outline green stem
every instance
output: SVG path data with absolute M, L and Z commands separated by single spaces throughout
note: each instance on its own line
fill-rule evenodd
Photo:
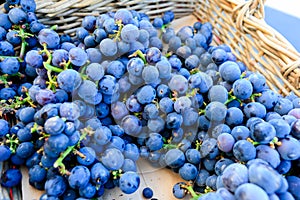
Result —
M 117 178 L 121 177 L 122 173 L 122 171 L 120 168 L 119 170 L 111 171 L 111 172 L 113 179 L 119 179 Z
M 141 50 L 138 50 L 133 53 L 134 54 L 129 55 L 129 58 L 132 57 L 138 56 L 142 59 L 145 64 L 147 63 L 145 56 Z
M 206 112 L 205 109 L 199 109 L 199 113 L 198 111 L 199 115 L 205 115 Z
M 199 151 L 201 146 L 201 142 L 200 144 L 199 140 L 196 140 L 195 147 L 195 149 Z
M 64 70 L 69 69 L 71 64 L 71 60 L 67 60 L 69 61 L 64 65 Z
M 72 146 L 69 146 L 60 156 L 55 162 L 53 166 L 55 167 L 53 168 L 60 168 L 60 173 L 64 175 L 65 174 L 67 173 L 66 167 L 65 166 L 63 162 L 63 161 L 69 154 L 75 150 L 75 147 L 79 145 L 82 140 L 86 138 L 86 136 L 93 133 L 93 130 L 90 128 L 85 128 L 81 130 L 81 134 L 82 133 L 78 142 L 78 143 Z
M 0 59 L 1 61 L 6 58 L 14 58 L 18 59 L 19 63 L 20 62 L 24 61 L 19 57 L 17 56 L 0 56 Z
M 59 73 L 65 70 L 63 70 L 63 69 L 55 67 L 51 65 L 46 62 L 43 63 L 46 70 L 47 69 L 49 71 L 51 71 Z
M 172 56 L 173 54 L 173 52 L 169 52 L 165 54 L 165 57 L 168 58 Z
M 259 97 L 263 94 L 259 93 L 255 93 L 250 96 L 250 100 L 253 102 L 255 102 L 255 98 L 258 97 Z
M 186 189 L 188 192 L 192 197 L 192 199 L 190 200 L 196 200 L 200 197 L 201 197 L 202 194 L 198 193 L 195 192 L 192 185 L 190 184 L 184 184 L 180 185 L 180 187 Z
M 15 153 L 16 151 L 17 146 L 19 145 L 19 141 L 18 138 L 14 139 L 15 135 L 10 136 L 8 133 L 6 136 L 8 140 L 5 142 L 9 144 L 9 146 L 11 153 Z
M 57 30 L 58 29 L 58 25 L 54 25 L 49 28 L 52 30 Z
M 174 149 L 178 148 L 178 145 L 172 144 L 163 144 L 163 149 Z
M 34 35 L 26 32 L 23 30 L 27 27 L 25 25 L 21 25 L 20 27 L 19 25 L 18 35 L 20 36 L 21 40 L 21 48 L 19 58 L 22 59 L 24 58 L 25 54 L 26 46 L 29 44 L 26 42 L 26 38 L 31 37 L 35 36 Z

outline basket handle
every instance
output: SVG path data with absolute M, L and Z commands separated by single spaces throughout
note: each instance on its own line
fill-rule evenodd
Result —
M 265 16 L 264 5 L 266 1 L 267 0 L 243 0 L 243 2 L 239 3 L 238 4 L 233 10 L 233 16 L 237 15 L 236 16 L 236 21 L 237 25 L 240 30 L 243 30 L 243 22 L 245 17 L 248 18 L 251 16 L 252 16 L 258 19 L 264 19 Z

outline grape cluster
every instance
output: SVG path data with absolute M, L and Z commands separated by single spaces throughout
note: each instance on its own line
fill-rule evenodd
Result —
M 0 92 L 2 119 L 0 119 L 0 161 L 10 163 L 13 167 L 1 175 L 1 186 L 12 187 L 18 185 L 22 179 L 19 166 L 25 165 L 29 172 L 29 184 L 45 192 L 40 199 L 94 199 L 102 196 L 105 190 L 117 187 L 125 194 L 131 194 L 137 191 L 140 185 L 140 179 L 137 169 L 136 161 L 141 158 L 148 160 L 152 165 L 158 168 L 166 167 L 179 174 L 183 181 L 173 186 L 173 195 L 180 199 L 189 194 L 195 199 L 218 199 L 222 200 L 245 199 L 300 199 L 300 174 L 298 169 L 300 162 L 300 124 L 299 97 L 292 94 L 284 97 L 268 88 L 265 77 L 259 73 L 248 71 L 246 66 L 237 60 L 230 48 L 224 44 L 217 46 L 212 45 L 213 33 L 211 24 L 197 22 L 191 26 L 184 26 L 177 32 L 169 26 L 175 17 L 173 12 L 167 12 L 151 21 L 146 14 L 126 9 L 122 9 L 97 16 L 85 16 L 74 37 L 59 34 L 55 27 L 48 27 L 39 22 L 34 13 L 36 6 L 33 0 L 7 1 L 5 5 L 6 12 L 0 14 L 0 69 L 1 73 Z M 146 199 L 156 194 L 149 188 L 144 188 L 143 194 Z

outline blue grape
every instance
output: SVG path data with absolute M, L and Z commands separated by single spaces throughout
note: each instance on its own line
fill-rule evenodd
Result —
M 124 117 L 129 114 L 129 113 L 126 107 L 125 103 L 118 101 L 112 104 L 111 105 L 111 113 L 114 119 L 116 120 L 120 120 Z
M 1 13 L 0 16 L 0 26 L 7 30 L 10 28 L 11 28 L 12 24 L 10 20 L 9 19 L 8 14 L 4 13 Z
M 11 43 L 11 44 L 15 46 L 21 44 L 21 40 L 20 36 L 19 36 L 17 31 L 11 30 L 13 31 L 9 31 L 6 35 L 6 40 Z
M 149 149 L 150 151 L 154 151 L 159 150 L 163 147 L 163 139 L 161 135 L 157 133 L 150 133 L 149 136 L 149 138 L 147 138 L 146 145 Z
M 196 65 L 198 61 L 199 63 L 199 59 L 197 60 L 197 57 L 195 56 L 194 56 L 190 58 L 188 57 L 192 55 L 192 51 L 191 50 L 188 46 L 185 45 L 180 47 L 176 50 L 176 54 L 181 58 L 185 59 L 185 64 L 187 69 L 192 69 L 193 65 Z
M 247 183 L 248 183 L 248 171 L 247 167 L 241 164 L 237 163 L 234 163 L 225 168 L 225 170 L 224 170 L 221 178 L 225 188 L 229 190 L 231 192 L 235 192 L 239 186 L 244 184 Z
M 80 165 L 78 166 L 74 166 L 76 167 L 72 168 L 71 173 L 68 178 L 68 182 L 71 188 L 76 189 L 82 188 L 86 187 L 89 182 L 91 175 L 91 174 L 88 168 L 84 166 Z
M 208 97 L 210 101 L 217 101 L 223 103 L 225 103 L 228 99 L 228 92 L 224 86 L 220 85 L 215 85 L 211 87 L 208 92 Z
M 237 79 L 233 84 L 233 93 L 237 98 L 241 100 L 245 100 L 251 97 L 253 90 L 253 89 L 252 85 L 250 81 L 246 79 Z
M 67 92 L 71 92 L 78 88 L 80 85 L 82 81 L 79 73 L 76 71 L 72 69 L 67 69 L 58 74 L 57 79 L 58 84 L 60 88 L 65 90 Z
M 153 196 L 153 190 L 151 188 L 147 187 L 145 188 L 144 188 L 142 192 L 143 196 L 144 197 L 148 199 L 152 198 Z
M 261 92 L 261 96 L 258 97 L 257 100 L 259 102 L 265 106 L 267 108 L 265 109 L 270 109 L 274 107 L 278 101 L 279 98 L 277 93 L 269 89 L 265 90 Z
M 178 168 L 184 165 L 185 161 L 185 157 L 183 152 L 181 150 L 177 149 L 172 149 L 168 151 L 167 152 L 165 156 L 165 161 L 168 166 L 172 168 Z
M 62 133 L 65 127 L 65 122 L 60 118 L 56 116 L 54 117 L 52 117 L 46 120 L 45 123 L 44 128 L 46 132 L 47 133 L 51 135 L 57 135 Z
M 218 143 L 218 147 L 221 151 L 226 152 L 230 152 L 233 148 L 234 142 L 235 144 L 235 140 L 234 138 L 231 134 L 227 133 L 221 133 L 217 138 Z
M 116 42 L 115 43 L 112 39 L 106 38 L 104 39 L 100 42 L 100 50 L 103 55 L 109 57 L 111 57 L 117 54 L 118 48 Z
M 268 122 L 261 122 L 254 125 L 253 124 L 253 128 L 250 128 L 250 135 L 252 139 L 260 143 L 261 144 L 267 144 L 273 140 L 273 139 L 276 135 L 276 131 L 274 127 Z
M 36 10 L 36 4 L 34 0 L 20 0 L 20 4 L 23 10 L 27 12 L 35 12 Z
M 245 162 L 254 159 L 256 156 L 256 150 L 254 146 L 249 141 L 245 140 L 239 140 L 234 144 L 233 149 L 233 154 L 235 157 L 237 159 L 243 162 Z
M 119 182 L 119 186 L 122 192 L 124 192 L 126 194 L 131 194 L 135 192 L 138 188 L 140 184 L 140 180 L 139 176 L 136 172 L 128 171 L 130 172 L 125 172 L 120 178 Z
M 142 128 L 142 124 L 141 122 L 136 116 L 132 115 L 127 115 L 122 119 L 121 124 L 121 126 L 124 130 L 125 133 L 132 136 L 136 136 L 141 132 Z
M 28 17 L 26 13 L 23 9 L 15 7 L 15 8 L 10 9 L 8 13 L 9 20 L 14 24 L 23 24 L 27 22 L 27 19 Z
M 61 65 L 69 60 L 68 53 L 66 50 L 62 49 L 57 49 L 59 50 L 55 50 L 52 55 L 52 63 L 55 67 L 56 66 L 60 67 Z
M 279 152 L 267 145 L 260 145 L 256 147 L 256 149 L 257 153 L 256 158 L 259 158 L 266 161 L 274 168 L 275 168 L 279 165 L 281 161 L 280 162 L 280 157 Z
M 175 112 L 170 112 L 172 113 L 167 114 L 167 117 L 165 122 L 167 127 L 171 129 L 176 129 L 180 128 L 181 124 L 182 126 L 183 120 L 182 115 L 179 114 Z
M 147 123 L 147 126 L 150 131 L 155 132 L 160 132 L 164 129 L 165 123 L 164 119 L 163 118 L 159 116 L 160 117 L 158 117 L 155 119 L 149 119 Z
M 218 65 L 222 64 L 223 63 L 228 59 L 227 52 L 224 50 L 220 48 L 215 49 L 212 53 L 212 58 L 213 62 L 217 64 Z
M 130 24 L 128 24 L 124 26 L 121 31 L 121 39 L 125 42 L 130 43 L 136 41 L 139 37 L 139 32 L 140 34 L 138 27 L 134 26 L 136 25 Z
M 84 155 L 84 157 L 82 157 L 78 155 L 77 158 L 78 163 L 82 165 L 89 166 L 94 163 L 94 162 L 96 158 L 96 154 L 94 150 L 92 149 L 94 148 L 88 147 L 83 147 L 78 151 Z
M 109 74 L 113 76 L 118 79 L 122 77 L 124 75 L 125 71 L 125 67 L 122 62 L 118 61 L 113 61 L 109 63 L 106 69 L 106 74 Z
M 221 77 L 226 81 L 233 82 L 241 77 L 241 72 L 239 66 L 238 67 L 237 63 L 231 61 L 227 61 L 225 62 L 219 66 L 219 70 Z
M 228 108 L 227 110 L 226 119 L 225 117 L 226 124 L 231 125 L 229 126 L 234 126 L 241 125 L 244 119 L 244 117 L 243 113 L 240 109 L 235 107 L 230 107 L 232 108 Z
M 281 177 L 278 172 L 271 167 L 271 166 L 263 164 L 253 164 L 249 166 L 249 182 L 257 185 L 261 187 L 266 193 L 271 194 L 272 194 L 281 187 Z
M 106 126 L 102 126 L 98 128 L 95 131 L 94 138 L 97 144 L 100 145 L 104 145 L 106 144 L 111 140 L 112 134 L 109 128 L 105 127 Z
M 215 101 L 213 101 L 208 104 L 205 109 L 205 115 L 209 120 L 214 121 L 221 121 L 225 119 L 227 111 L 227 109 L 225 105 L 219 102 Z
M 232 164 L 234 163 L 234 161 L 230 159 L 226 158 L 222 158 L 216 162 L 214 168 L 216 175 L 221 176 L 223 172 L 226 168 L 227 167 Z
M 268 122 L 274 127 L 276 131 L 276 137 L 280 138 L 284 138 L 290 134 L 291 130 L 292 127 L 293 129 L 293 125 L 291 128 L 290 125 L 285 120 L 281 119 L 272 119 Z
M 187 181 L 194 180 L 196 178 L 198 171 L 195 165 L 194 165 L 190 163 L 185 163 L 181 168 L 180 166 L 179 173 L 180 177 Z
M 69 42 L 64 42 L 62 43 L 60 48 L 65 50 L 68 51 L 71 49 L 76 47 L 73 43 Z
M 82 21 L 82 27 L 90 31 L 94 29 L 96 24 L 96 17 L 91 15 L 87 16 L 85 16 Z
M 85 50 L 82 49 L 78 47 L 76 47 L 69 50 L 69 59 L 72 64 L 76 66 L 82 66 L 87 62 L 88 56 Z
M 122 166 L 124 162 L 124 157 L 122 153 L 119 149 L 113 148 L 110 148 L 106 149 L 101 157 L 102 164 L 109 170 L 119 170 Z
M 103 166 L 104 165 L 99 162 L 95 163 L 91 168 L 91 181 L 92 179 L 93 183 L 98 184 L 105 184 L 108 180 L 110 176 L 110 174 L 107 168 Z
M 172 191 L 175 198 L 176 197 L 178 199 L 183 199 L 186 195 L 187 194 L 186 190 L 182 187 L 181 186 L 181 185 L 185 185 L 185 183 L 183 182 L 178 182 L 180 183 L 176 183 L 173 187 Z
M 124 25 L 132 23 L 133 19 L 133 15 L 132 14 L 129 10 L 125 9 L 118 9 L 114 15 L 114 20 L 118 21 L 119 20 L 123 23 L 121 24 L 125 24 Z
M 159 72 L 157 68 L 154 66 L 150 65 L 148 66 L 143 68 L 142 75 L 142 77 L 146 84 L 156 83 L 154 82 L 158 81 L 159 77 Z
M 300 186 L 299 182 L 300 184 L 300 178 L 296 176 L 290 175 L 292 176 L 287 176 L 286 178 L 288 182 L 289 187 L 288 191 L 297 199 L 299 199 L 300 197 L 299 190 Z
M 58 155 L 62 152 L 68 147 L 69 143 L 69 138 L 64 134 L 61 134 L 57 135 L 51 135 L 45 144 L 46 147 L 47 145 L 48 150 L 49 150 L 53 151 L 50 153 Z
M 4 56 L 14 56 L 15 53 L 13 45 L 6 41 L 0 41 L 0 54 Z
M 257 72 L 250 74 L 249 78 L 248 76 L 250 82 L 252 83 L 253 87 L 253 91 L 256 92 L 262 92 L 265 87 L 266 83 L 266 78 L 261 74 Z
M 300 147 L 300 144 L 298 140 L 290 136 L 288 136 L 288 137 L 281 140 L 280 139 L 281 144 L 277 147 L 277 151 L 278 151 L 281 157 L 282 158 L 286 160 L 294 160 L 299 158 L 300 156 L 300 152 L 298 151 Z
M 173 75 L 171 79 L 168 84 L 170 89 L 173 91 L 175 91 L 179 93 L 179 94 L 183 94 L 187 91 L 188 87 L 188 81 L 184 76 L 180 75 Z
M 1 186 L 5 187 L 10 188 L 14 187 L 20 184 L 21 183 L 22 175 L 19 169 L 6 169 L 1 175 Z
M 0 160 L 1 162 L 5 161 L 9 159 L 11 155 L 11 152 L 8 146 L 4 145 L 0 145 L 0 152 L 2 156 L 1 156 Z
M 21 121 L 25 124 L 26 124 L 33 121 L 34 116 L 35 112 L 35 109 L 31 107 L 26 107 L 22 109 L 21 109 L 18 116 L 20 120 Z
M 46 28 L 43 28 L 38 34 L 38 40 L 41 45 L 46 44 L 48 49 L 53 49 L 57 48 L 60 42 L 60 38 L 58 34 L 54 30 Z
M 156 66 L 159 72 L 159 78 L 164 79 L 169 79 L 171 77 L 171 73 L 172 69 L 171 64 L 166 60 L 160 60 L 162 61 L 158 61 L 155 66 Z
M 34 152 L 35 151 L 34 146 L 31 142 L 23 142 L 17 147 L 16 151 L 16 155 L 18 155 L 20 157 L 25 159 L 30 157 Z
M 80 196 L 86 198 L 90 198 L 94 197 L 94 196 L 96 193 L 96 189 L 95 185 L 93 185 L 90 183 L 89 183 L 85 186 L 87 187 L 79 188 L 79 192 Z
M 262 103 L 255 102 L 251 102 L 247 104 L 246 104 L 243 110 L 245 115 L 247 118 L 254 117 L 264 118 L 266 115 L 266 107 L 261 104 Z
M 118 87 L 117 83 L 116 82 L 116 78 L 110 75 L 104 75 L 102 79 L 99 82 L 99 89 L 102 94 L 107 95 L 113 95 L 116 91 Z
M 245 183 L 241 185 L 235 190 L 237 191 L 233 194 L 235 194 L 235 198 L 243 200 L 253 199 L 268 200 L 269 198 L 267 194 L 263 189 L 256 185 L 251 183 Z
M 274 107 L 274 111 L 280 114 L 281 115 L 285 115 L 289 113 L 293 108 L 293 104 L 289 99 L 283 98 L 279 98 L 279 99 L 275 106 Z
M 43 180 L 46 176 L 46 169 L 42 167 L 39 165 L 34 165 L 34 166 L 30 168 L 28 173 L 29 175 L 30 180 L 34 182 L 39 182 L 43 181 Z
M 16 94 L 16 92 L 11 88 L 2 88 L 0 91 L 0 99 L 6 100 L 13 99 Z
M 142 104 L 147 104 L 152 102 L 156 96 L 156 91 L 153 87 L 149 85 L 146 85 L 142 87 L 138 90 L 136 95 L 137 97 L 138 102 Z
M 214 154 L 218 153 L 217 140 L 213 138 L 209 138 L 205 140 L 204 140 L 200 149 L 201 157 L 203 158 L 209 156 L 210 156 L 214 157 L 215 155 Z

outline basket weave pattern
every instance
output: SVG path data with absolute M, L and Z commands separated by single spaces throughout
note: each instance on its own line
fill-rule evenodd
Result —
M 193 14 L 202 22 L 209 22 L 213 24 L 215 37 L 214 40 L 217 43 L 225 43 L 231 47 L 238 60 L 242 61 L 253 71 L 259 71 L 267 78 L 267 82 L 271 89 L 276 90 L 283 95 L 287 95 L 291 90 L 300 97 L 300 68 L 300 55 L 290 43 L 280 34 L 266 23 L 264 19 L 264 0 L 168 0 L 105 0 L 101 1 L 97 0 L 36 0 L 37 6 L 37 14 L 41 22 L 48 25 L 58 25 L 58 31 L 72 35 L 81 24 L 82 17 L 88 15 L 93 15 L 97 16 L 108 11 L 115 11 L 121 8 L 125 8 L 148 14 L 152 19 L 166 11 L 172 10 L 177 18 Z

